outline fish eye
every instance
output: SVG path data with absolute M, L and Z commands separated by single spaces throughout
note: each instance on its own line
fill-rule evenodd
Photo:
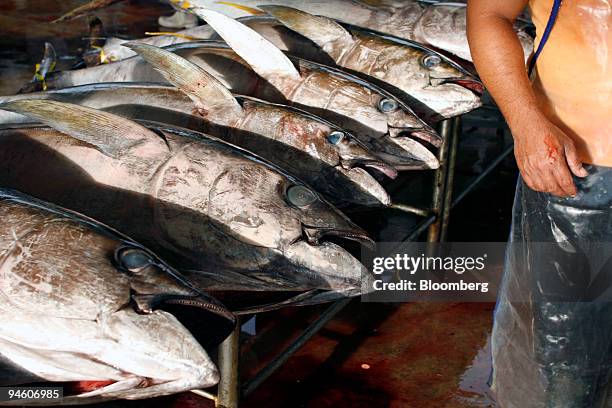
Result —
M 382 98 L 378 103 L 378 109 L 383 113 L 390 113 L 398 109 L 399 108 L 399 104 L 398 103 L 395 99 L 387 98 Z
M 345 136 L 344 132 L 338 131 L 332 131 L 327 137 L 328 142 L 334 145 L 337 145 L 344 140 Z
M 304 186 L 300 185 L 292 185 L 287 191 L 287 197 L 289 202 L 294 205 L 298 207 L 304 207 L 310 205 L 316 201 L 317 197 L 311 190 Z
M 143 249 L 128 247 L 119 247 L 115 253 L 115 262 L 120 269 L 134 273 L 138 273 L 144 268 L 155 263 L 147 252 L 142 250 Z
M 439 65 L 442 61 L 441 57 L 437 55 L 433 54 L 431 54 L 423 57 L 422 61 L 422 65 L 426 68 L 433 68 Z

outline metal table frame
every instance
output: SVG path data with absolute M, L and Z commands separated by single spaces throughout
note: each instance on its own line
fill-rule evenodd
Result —
M 397 203 L 390 208 L 424 217 L 422 221 L 404 238 L 402 242 L 413 241 L 427 230 L 427 242 L 444 242 L 447 235 L 451 209 L 456 205 L 501 163 L 514 150 L 512 145 L 505 147 L 499 156 L 484 169 L 481 174 L 453 199 L 453 193 L 456 159 L 462 124 L 461 117 L 441 121 L 440 126 L 440 133 L 444 141 L 438 152 L 440 167 L 436 170 L 431 208 L 425 209 Z M 241 398 L 249 395 L 280 367 L 302 346 L 308 341 L 346 306 L 352 299 L 343 299 L 332 304 L 314 321 L 287 347 L 241 387 L 239 376 L 240 370 L 240 331 L 241 325 L 239 320 L 233 333 L 220 345 L 218 366 L 221 373 L 217 396 L 203 391 L 193 391 L 197 394 L 214 400 L 216 407 L 225 408 L 237 408 Z

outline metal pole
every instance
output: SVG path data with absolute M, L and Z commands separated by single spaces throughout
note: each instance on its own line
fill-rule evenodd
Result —
M 400 211 L 425 217 L 429 216 L 432 212 L 428 209 L 417 207 L 400 203 L 394 203 L 389 206 L 390 209 L 394 209 L 395 210 Z
M 514 146 L 510 144 L 491 164 L 490 163 L 484 171 L 475 179 L 454 199 L 452 203 L 452 207 L 456 206 L 459 202 L 477 186 L 486 177 L 500 164 L 504 161 L 503 160 L 513 152 Z
M 240 319 L 238 319 L 235 329 L 229 337 L 220 345 L 218 363 L 220 375 L 216 405 L 219 408 L 237 408 L 239 403 L 240 395 L 239 370 L 240 350 L 240 328 L 241 326 Z
M 433 191 L 432 204 L 432 212 L 437 218 L 435 222 L 429 227 L 427 242 L 436 242 L 439 240 L 440 230 L 440 218 L 443 202 L 443 196 L 445 185 L 447 163 L 448 153 L 451 136 L 451 119 L 446 119 L 440 123 L 440 134 L 443 139 L 442 145 L 440 147 L 438 155 L 440 166 L 436 171 Z
M 458 142 L 462 131 L 461 122 L 461 117 L 457 117 L 453 118 L 451 136 L 450 150 L 447 168 L 447 174 L 444 192 L 444 197 L 440 222 L 441 226 L 439 237 L 439 241 L 443 242 L 446 240 L 448 229 L 453 191 L 457 152 L 458 148 Z
M 243 389 L 243 397 L 249 395 L 281 366 L 301 347 L 309 340 L 334 317 L 339 312 L 349 303 L 351 299 L 344 299 L 334 303 L 327 309 L 312 323 L 306 328 L 298 338 L 281 353 L 276 357 L 250 380 L 245 385 Z

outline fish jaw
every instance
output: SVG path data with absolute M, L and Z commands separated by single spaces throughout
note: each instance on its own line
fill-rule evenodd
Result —
M 382 138 L 372 138 L 369 143 L 371 144 L 372 148 L 381 159 L 390 164 L 399 171 L 412 170 L 416 170 L 435 169 L 439 167 L 439 162 L 435 155 L 421 143 L 417 140 L 409 133 L 399 132 L 395 137 L 388 135 Z
M 363 279 L 370 280 L 370 272 L 359 261 L 338 245 L 328 242 L 323 243 L 317 246 L 311 245 L 304 241 L 299 241 L 288 247 L 284 253 L 288 260 L 306 270 L 315 271 L 317 279 L 321 279 L 326 289 L 334 291 L 355 291 L 356 295 L 361 289 Z
M 482 85 L 475 81 L 460 79 L 443 80 L 439 85 L 433 85 L 423 88 L 418 94 L 418 98 L 435 114 L 425 113 L 424 116 L 427 119 L 438 119 L 449 118 L 469 112 L 482 106 L 482 102 L 480 96 L 482 93 Z M 480 89 L 480 93 L 476 92 Z
M 333 176 L 350 180 L 350 187 L 345 190 L 341 186 L 345 183 L 332 183 L 332 191 L 326 192 L 330 197 L 336 197 L 342 201 L 349 202 L 366 206 L 388 206 L 392 203 L 389 195 L 376 179 L 364 168 L 358 167 L 345 168 L 337 165 L 335 169 L 337 173 Z

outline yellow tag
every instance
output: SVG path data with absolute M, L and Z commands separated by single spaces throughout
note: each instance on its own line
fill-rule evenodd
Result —
M 217 1 L 216 3 L 218 4 L 225 5 L 236 8 L 240 10 L 244 11 L 253 15 L 257 15 L 266 14 L 261 10 L 244 5 L 225 1 Z
M 172 3 L 181 8 L 186 9 L 191 9 L 192 7 L 188 0 L 170 0 L 171 2 Z
M 42 64 L 37 63 L 35 66 L 35 72 L 34 76 L 36 79 L 37 80 L 41 82 L 42 87 L 43 91 L 46 91 L 47 89 L 47 85 L 44 77 L 40 71 L 41 65 Z M 51 71 L 53 69 L 52 67 Z

